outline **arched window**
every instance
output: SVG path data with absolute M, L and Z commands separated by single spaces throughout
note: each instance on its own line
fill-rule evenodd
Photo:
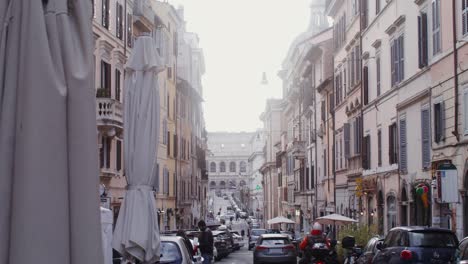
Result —
M 387 230 L 389 230 L 394 227 L 396 227 L 397 215 L 396 201 L 395 196 L 392 195 L 387 197 Z
M 220 187 L 221 189 L 225 189 L 226 185 L 225 181 L 221 181 L 220 183 Z
M 210 165 L 210 172 L 216 172 L 216 163 L 215 162 L 211 162 Z
M 216 185 L 215 181 L 211 181 L 210 184 L 210 188 L 212 188 L 212 189 L 216 187 Z
M 226 172 L 226 167 L 225 162 L 221 162 L 220 165 L 220 172 Z
M 242 172 L 246 172 L 246 162 L 242 161 L 240 163 L 240 170 L 241 174 Z
M 230 162 L 229 169 L 230 172 L 236 172 L 236 166 L 235 162 Z

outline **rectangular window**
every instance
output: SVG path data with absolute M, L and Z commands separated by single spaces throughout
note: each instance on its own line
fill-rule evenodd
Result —
M 109 0 L 102 0 L 102 24 L 104 28 L 109 29 L 109 23 L 110 11 Z
M 105 140 L 105 166 L 106 168 L 110 168 L 111 160 L 111 154 L 112 138 L 108 137 L 106 137 Z
M 468 135 L 468 89 L 465 89 L 464 92 L 463 100 L 464 106 L 464 134 L 467 135 Z
M 399 127 L 400 135 L 399 133 L 400 151 L 399 166 L 400 170 L 403 174 L 407 172 L 407 146 L 406 123 L 406 119 L 400 119 L 399 123 Z
M 433 48 L 433 55 L 434 55 L 438 54 L 441 50 L 441 42 L 440 21 L 440 0 L 433 0 L 432 3 L 432 34 L 433 44 L 432 42 Z
M 167 134 L 167 157 L 170 157 L 171 153 L 171 138 L 170 131 L 168 131 Z
M 370 169 L 371 167 L 371 146 L 370 139 L 370 135 L 368 135 L 363 138 L 363 146 L 364 148 L 362 158 L 362 163 L 363 169 Z
M 115 72 L 115 100 L 120 101 L 121 89 L 121 73 L 120 71 L 116 69 Z
M 116 169 L 117 171 L 121 171 L 122 169 L 122 141 L 118 140 L 116 142 Z
M 111 65 L 108 63 L 104 61 L 101 61 L 101 82 L 100 87 L 102 90 L 103 88 L 102 93 L 99 97 L 103 97 L 110 98 L 111 90 Z
M 381 6 L 380 1 L 382 0 L 376 0 L 375 2 L 376 10 L 376 14 L 378 14 L 379 13 L 381 9 Z
M 161 189 L 160 191 L 160 178 L 159 163 L 157 163 L 156 166 L 154 176 L 155 174 L 154 182 L 153 186 L 155 187 L 156 193 L 160 193 Z
M 361 127 L 362 125 L 361 121 L 361 117 L 356 117 L 355 121 L 354 130 L 354 144 L 355 154 L 360 154 L 361 152 Z
M 132 14 L 127 14 L 127 28 L 126 32 L 127 38 L 127 45 L 128 47 L 132 47 L 133 45 L 133 19 Z
M 123 7 L 121 4 L 117 3 L 116 4 L 116 35 L 121 41 L 123 38 Z
M 393 124 L 389 126 L 389 164 L 395 164 L 398 162 L 398 158 L 397 153 L 398 155 L 397 146 L 397 125 L 398 124 L 394 123 Z
M 165 170 L 164 168 L 163 173 L 164 194 L 169 194 L 169 172 L 166 168 Z
M 404 35 L 399 35 L 401 36 L 397 37 L 391 41 L 391 73 L 392 87 L 399 84 L 404 78 Z
M 361 50 L 359 45 L 358 45 L 354 47 L 355 51 L 355 64 L 356 70 L 355 68 L 356 73 L 356 77 L 355 78 L 356 82 L 354 83 L 358 83 L 361 79 L 361 72 L 362 68 L 361 64 L 361 60 L 360 53 L 361 55 Z
M 380 128 L 377 133 L 377 137 L 378 151 L 378 166 L 381 166 L 382 164 L 382 134 Z
M 380 96 L 381 92 L 381 71 L 380 69 L 381 65 L 380 56 L 377 56 L 376 59 L 376 83 L 377 93 L 377 97 Z
M 173 145 L 174 147 L 173 152 L 174 158 L 177 158 L 178 156 L 178 138 L 176 134 L 174 134 L 173 137 L 174 138 L 173 143 L 174 143 Z
M 431 131 L 430 126 L 430 117 L 429 108 L 427 107 L 421 110 L 421 128 L 422 150 L 422 167 L 425 168 L 429 168 L 430 166 L 431 161 L 430 152 L 431 147 L 430 132 Z
M 362 27 L 363 29 L 367 28 L 368 24 L 368 0 L 361 0 L 362 8 L 361 6 L 362 11 L 361 18 Z
M 427 14 L 425 13 L 421 13 L 418 17 L 418 41 L 419 63 L 419 68 L 422 68 L 428 65 L 428 42 L 427 21 Z
M 445 115 L 444 102 L 440 102 L 435 104 L 434 105 L 434 142 L 438 143 L 445 140 Z
M 344 146 L 345 151 L 344 155 L 346 159 L 350 158 L 350 125 L 349 123 L 345 123 L 344 126 L 344 136 L 345 148 Z
M 363 69 L 363 104 L 366 105 L 367 105 L 369 101 L 369 97 L 368 80 L 368 68 L 366 65 Z
M 468 0 L 461 0 L 462 4 L 462 31 L 463 35 L 466 35 L 468 32 Z
M 355 63 L 357 59 L 355 58 L 355 54 L 354 49 L 351 53 L 350 64 L 351 69 L 350 74 L 350 85 L 351 83 L 350 89 L 352 89 L 354 87 L 355 83 L 355 67 Z

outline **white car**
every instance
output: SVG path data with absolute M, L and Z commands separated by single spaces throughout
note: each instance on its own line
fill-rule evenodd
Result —
M 168 263 L 175 264 L 183 264 L 187 263 L 192 264 L 200 264 L 203 262 L 203 258 L 200 256 L 195 256 L 191 260 L 191 255 L 188 251 L 182 238 L 175 236 L 160 236 L 161 243 L 160 252 L 161 253 L 160 264 Z

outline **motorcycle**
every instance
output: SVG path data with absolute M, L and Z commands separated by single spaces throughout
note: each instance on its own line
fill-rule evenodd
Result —
M 362 249 L 359 247 L 354 247 L 350 249 L 347 249 L 347 254 L 345 259 L 344 264 L 354 264 L 356 263 L 358 258 L 360 257 L 362 253 Z
M 335 249 L 336 244 L 336 240 L 332 240 L 329 247 L 326 243 L 314 243 L 311 248 L 310 255 L 310 262 L 307 262 L 307 257 L 305 257 L 298 263 L 301 264 L 305 263 L 310 264 L 338 264 L 338 258 L 337 253 Z

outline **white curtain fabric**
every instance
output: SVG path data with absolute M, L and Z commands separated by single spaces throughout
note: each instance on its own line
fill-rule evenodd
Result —
M 136 41 L 133 52 L 126 67 L 126 73 L 124 104 L 124 153 L 125 167 L 128 184 L 125 196 L 116 225 L 114 233 L 113 247 L 123 255 L 129 254 L 146 263 L 153 263 L 159 260 L 160 250 L 159 230 L 157 222 L 157 209 L 156 209 L 153 189 L 155 184 L 157 153 L 159 141 L 159 92 L 157 74 L 164 69 L 152 38 L 148 36 L 139 36 Z
M 48 264 L 91 263 L 103 263 L 99 214 L 98 175 L 98 160 L 96 138 L 96 115 L 93 62 L 92 21 L 92 1 L 66 0 L 32 1 L 28 0 L 0 0 L 0 130 L 0 263 L 37 263 L 45 260 Z
M 113 221 L 113 215 L 112 211 L 106 208 L 100 207 L 101 213 L 101 221 L 102 243 L 104 260 L 103 264 L 111 264 L 113 263 L 112 258 L 112 243 Z

